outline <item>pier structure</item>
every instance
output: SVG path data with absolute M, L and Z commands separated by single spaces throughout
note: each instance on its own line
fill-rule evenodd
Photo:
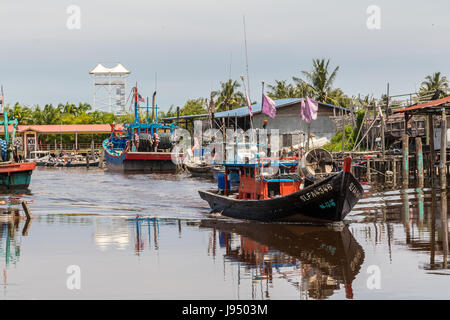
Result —
M 29 158 L 32 152 L 41 151 L 46 151 L 57 154 L 63 151 L 67 153 L 83 154 L 92 153 L 100 153 L 102 140 L 111 133 L 111 124 L 88 124 L 66 125 L 62 124 L 60 125 L 18 125 L 15 140 L 15 144 L 19 155 L 26 159 Z M 51 136 L 55 139 L 50 143 L 42 143 L 42 136 Z M 63 143 L 63 136 L 71 135 L 73 139 L 73 143 Z M 89 142 L 79 143 L 79 136 L 88 136 Z M 124 125 L 116 124 L 116 128 L 120 128 Z M 0 130 L 0 135 L 3 134 L 3 126 Z
M 357 177 L 365 179 L 370 183 L 377 182 L 402 188 L 415 187 L 422 188 L 425 184 L 443 189 L 447 188 L 447 180 L 450 176 L 450 164 L 447 154 L 447 150 L 450 146 L 450 126 L 448 116 L 450 112 L 450 97 L 443 98 L 414 104 L 394 110 L 390 110 L 382 115 L 385 121 L 381 121 L 381 109 L 379 115 L 375 115 L 373 120 L 366 123 L 363 129 L 364 133 L 352 151 L 338 152 L 333 152 L 333 159 L 339 163 L 345 156 L 352 156 L 355 164 L 354 170 Z M 361 142 L 364 146 L 364 151 L 357 151 Z M 382 133 L 386 133 L 384 139 L 381 138 Z M 390 123 L 390 128 L 385 124 Z

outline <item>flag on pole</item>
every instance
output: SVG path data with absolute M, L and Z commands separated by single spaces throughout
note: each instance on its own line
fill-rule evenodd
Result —
M 274 118 L 276 114 L 276 110 L 275 103 L 272 99 L 267 96 L 268 95 L 263 94 L 262 105 L 262 112 L 268 115 L 269 117 Z
M 138 101 L 145 103 L 145 99 L 139 94 L 138 95 Z
M 317 118 L 318 107 L 318 103 L 307 96 L 305 100 L 305 98 L 302 99 L 301 104 L 301 118 L 309 124 L 312 120 L 316 120 Z

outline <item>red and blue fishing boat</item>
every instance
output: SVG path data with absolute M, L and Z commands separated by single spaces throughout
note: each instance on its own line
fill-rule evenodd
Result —
M 157 122 L 157 107 L 155 107 L 155 99 L 156 91 L 153 95 L 152 111 L 151 120 L 149 114 L 149 102 L 147 97 L 147 103 L 145 107 L 142 107 L 138 104 L 145 101 L 138 92 L 137 86 L 133 88 L 134 102 L 134 122 L 127 124 L 119 128 L 112 124 L 111 136 L 103 141 L 103 146 L 106 165 L 108 169 L 118 171 L 174 172 L 178 169 L 176 163 L 173 159 L 171 136 L 177 127 L 172 124 L 169 126 Z M 140 111 L 146 109 L 146 115 L 143 115 Z M 145 116 L 145 121 L 140 120 Z
M 314 182 L 308 177 L 298 174 L 298 162 L 279 162 L 274 174 L 266 175 L 263 169 L 274 165 L 270 163 L 224 163 L 225 171 L 223 179 L 219 179 L 219 189 L 199 191 L 201 198 L 209 203 L 212 213 L 218 213 L 224 216 L 241 219 L 268 222 L 321 223 L 329 223 L 342 221 L 363 195 L 363 189 L 361 185 L 355 178 L 351 172 L 351 163 L 352 159 L 349 157 L 344 160 L 343 170 L 339 172 L 334 172 Z M 240 179 L 239 188 L 232 189 L 228 178 L 231 172 L 238 172 Z
M 15 138 L 15 134 L 17 125 L 18 124 L 17 119 L 11 120 L 8 119 L 7 111 L 3 111 L 3 120 L 0 120 L 0 126 L 4 126 L 4 139 L 0 139 L 1 150 L 0 155 L 1 155 L 0 170 L 0 191 L 27 190 L 31 180 L 32 173 L 36 166 L 36 163 L 32 162 L 18 162 L 17 150 L 14 147 L 13 142 Z M 13 131 L 11 135 L 9 133 L 9 126 L 13 125 Z

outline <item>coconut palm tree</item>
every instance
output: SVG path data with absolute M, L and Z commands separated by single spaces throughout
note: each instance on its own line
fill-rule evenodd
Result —
M 331 73 L 329 70 L 329 64 L 330 60 L 320 59 L 313 59 L 313 70 L 308 72 L 309 71 L 302 71 L 303 75 L 306 77 L 306 81 L 302 80 L 301 81 L 305 82 L 312 90 L 314 98 L 318 101 L 323 102 L 327 102 L 328 97 L 332 89 L 332 85 L 336 77 L 339 66 L 337 66 Z
M 10 112 L 13 116 L 16 120 L 17 119 L 19 124 L 28 124 L 32 123 L 32 110 L 27 106 L 23 106 L 18 102 L 16 102 L 13 108 Z
M 59 124 L 61 119 L 61 106 L 55 107 L 54 108 L 52 104 L 46 104 L 43 109 L 42 111 L 41 118 L 42 124 Z
M 218 95 L 218 97 L 215 106 L 216 106 L 215 111 L 217 112 L 229 110 L 245 105 L 245 99 L 243 93 L 236 90 L 241 86 L 238 82 L 230 79 L 225 83 L 221 82 L 221 91 L 212 92 L 214 96 Z
M 423 95 L 438 90 L 444 90 L 448 88 L 449 87 L 449 83 L 446 77 L 447 76 L 441 76 L 441 72 L 435 72 L 434 74 L 426 76 L 424 81 L 421 84 L 420 91 L 422 96 Z
M 287 85 L 286 80 L 275 80 L 275 84 L 273 85 L 268 85 L 269 91 L 268 96 L 272 98 L 273 99 L 278 99 L 293 98 L 297 97 L 297 94 L 296 89 L 292 84 L 288 84 Z

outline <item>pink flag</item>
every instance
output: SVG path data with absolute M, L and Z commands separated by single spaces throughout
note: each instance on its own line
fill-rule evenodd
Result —
M 268 115 L 269 117 L 274 118 L 276 114 L 276 111 L 275 102 L 270 98 L 264 94 L 263 95 L 262 108 L 262 112 Z
M 318 107 L 318 103 L 310 98 L 306 96 L 306 102 L 304 98 L 303 98 L 301 102 L 301 118 L 309 124 L 312 120 L 316 120 L 317 118 Z

